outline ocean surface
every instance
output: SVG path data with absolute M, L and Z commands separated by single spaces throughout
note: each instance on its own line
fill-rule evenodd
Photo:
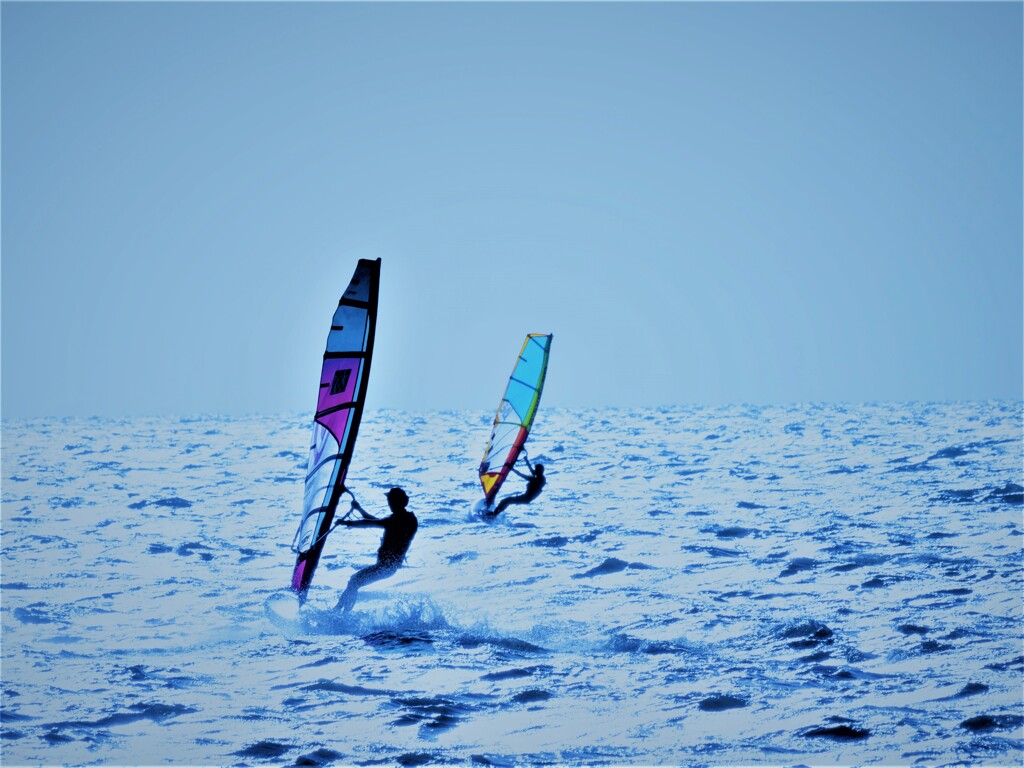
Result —
M 4 765 L 563 765 L 1022 765 L 1022 612 L 1022 403 L 981 402 L 569 411 L 542 407 L 527 448 L 549 477 L 542 497 L 487 523 L 470 514 L 481 494 L 475 472 L 490 430 L 490 412 L 367 413 L 348 480 L 367 511 L 385 514 L 384 491 L 403 485 L 421 524 L 404 569 L 366 589 L 348 618 L 330 610 L 353 570 L 371 563 L 380 539 L 377 529 L 338 529 L 331 534 L 306 607 L 294 620 L 276 618 L 287 601 L 310 429 L 308 413 L 271 417 L 5 420 L 2 426 L 2 761 Z

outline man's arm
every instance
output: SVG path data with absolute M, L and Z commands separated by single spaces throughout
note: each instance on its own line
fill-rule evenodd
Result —
M 384 521 L 372 517 L 360 520 L 342 520 L 341 523 L 347 527 L 385 527 Z
M 510 470 L 522 478 L 526 480 L 530 479 L 530 475 L 526 475 L 519 471 L 513 466 Z
M 384 526 L 383 521 L 371 515 L 364 510 L 358 502 L 352 501 L 352 508 L 361 514 L 363 519 L 359 520 L 350 520 L 344 519 L 340 523 L 351 527 Z

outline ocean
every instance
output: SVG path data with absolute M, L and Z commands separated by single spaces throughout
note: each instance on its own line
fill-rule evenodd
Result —
M 277 619 L 295 560 L 290 548 L 300 512 L 311 416 L 4 420 L 2 428 L 2 760 L 4 765 L 918 765 L 1017 765 L 1023 761 L 1022 405 L 1020 401 L 700 408 L 540 410 L 527 449 L 549 478 L 542 496 L 488 523 L 470 513 L 481 493 L 475 472 L 490 430 L 491 412 L 366 412 L 348 482 L 368 512 L 386 515 L 384 494 L 393 484 L 406 488 L 421 525 L 404 567 L 392 578 L 366 587 L 350 616 L 331 610 L 351 572 L 374 561 L 379 530 L 339 528 L 330 535 L 304 611 L 293 621 Z M 524 482 L 512 478 L 504 491 L 521 492 Z

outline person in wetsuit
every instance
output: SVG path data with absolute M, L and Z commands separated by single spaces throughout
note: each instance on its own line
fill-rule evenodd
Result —
M 402 488 L 394 487 L 387 492 L 387 501 L 392 514 L 386 518 L 377 518 L 367 513 L 354 501 L 353 506 L 363 517 L 359 520 L 343 520 L 341 524 L 351 527 L 382 527 L 384 531 L 377 554 L 377 562 L 353 574 L 335 608 L 347 612 L 352 608 L 356 601 L 358 589 L 367 584 L 392 576 L 402 563 L 418 527 L 418 521 L 415 515 L 406 508 L 409 498 Z
M 530 463 L 528 456 L 524 452 L 523 457 L 532 474 L 526 475 L 512 467 L 512 471 L 527 481 L 526 489 L 522 494 L 509 496 L 502 499 L 492 512 L 488 513 L 489 516 L 495 516 L 501 513 L 510 505 L 527 504 L 536 498 L 541 492 L 546 481 L 543 465 L 539 463 L 535 466 Z

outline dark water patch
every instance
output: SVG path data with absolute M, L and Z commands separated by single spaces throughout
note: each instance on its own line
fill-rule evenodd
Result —
M 253 549 L 243 547 L 238 549 L 240 554 L 239 563 L 246 563 L 260 556 L 267 555 L 268 553 Z
M 748 702 L 743 699 L 727 695 L 716 695 L 702 700 L 698 705 L 699 709 L 706 711 L 717 712 L 746 707 Z
M 802 663 L 817 663 L 831 658 L 832 654 L 830 651 L 819 651 L 799 658 L 798 661 Z
M 73 738 L 65 735 L 56 730 L 51 730 L 41 737 L 41 738 L 48 743 L 53 745 L 66 743 L 74 741 Z
M 642 653 L 650 655 L 683 655 L 689 653 L 690 649 L 681 644 L 657 640 L 645 640 L 623 633 L 616 633 L 608 642 L 606 647 L 612 652 L 621 653 Z
M 379 648 L 407 648 L 411 646 L 425 646 L 433 644 L 433 640 L 429 633 L 412 631 L 406 632 L 384 630 L 366 634 L 362 639 L 368 645 Z
M 54 497 L 49 500 L 50 506 L 53 508 L 63 508 L 67 509 L 80 507 L 85 501 L 80 497 L 65 498 L 63 497 Z
M 938 468 L 927 463 L 927 461 L 921 461 L 921 462 L 905 464 L 901 464 L 890 471 L 895 472 L 908 472 L 931 471 L 936 471 Z M 903 459 L 895 459 L 887 463 L 895 463 L 909 461 L 905 458 Z
M 231 502 L 230 502 L 229 506 L 241 506 L 250 505 L 255 503 L 255 499 L 243 499 Z
M 390 706 L 407 710 L 391 724 L 398 726 L 420 725 L 421 735 L 428 735 L 451 729 L 465 720 L 467 715 L 473 712 L 473 708 L 445 698 L 437 697 L 424 697 L 422 698 L 398 698 L 392 699 Z
M 759 565 L 765 565 L 779 562 L 785 559 L 790 554 L 788 550 L 782 550 L 778 551 L 774 551 L 770 553 L 756 562 Z
M 34 718 L 23 714 L 4 709 L 0 711 L 0 723 L 24 722 L 33 720 Z
M 144 681 L 150 679 L 146 671 L 146 667 L 143 665 L 135 665 L 126 668 L 125 671 L 128 675 L 131 681 Z
M 750 597 L 753 593 L 748 590 L 734 590 L 718 594 L 713 597 L 714 600 L 720 602 L 735 598 L 743 598 Z
M 637 561 L 635 562 L 628 562 L 627 568 L 631 570 L 655 570 L 657 567 L 641 562 Z
M 938 590 L 921 594 L 906 598 L 903 602 L 908 605 L 921 601 L 933 601 L 925 604 L 928 607 L 941 607 L 964 604 L 965 600 L 961 599 L 974 592 L 968 588 L 956 588 L 947 590 Z M 944 575 L 951 577 L 959 574 L 956 572 L 946 572 Z
M 97 461 L 93 460 L 86 462 L 90 471 L 97 471 L 108 470 L 114 472 L 122 477 L 126 475 L 128 470 L 123 468 L 122 462 L 114 460 L 102 461 Z
M 199 542 L 192 542 L 178 546 L 174 553 L 179 556 L 186 557 L 196 554 L 204 561 L 209 561 L 213 559 L 213 548 L 205 545 Z
M 995 671 L 1024 671 L 1024 655 L 1022 655 L 1005 662 L 996 662 L 985 665 L 985 668 L 994 670 Z
M 168 545 L 160 543 L 149 544 L 148 551 L 149 554 L 162 554 L 167 553 L 173 551 L 172 547 Z
M 129 504 L 128 508 L 134 510 L 139 510 L 151 505 L 161 507 L 176 509 L 191 508 L 192 502 L 179 497 L 171 497 L 154 500 L 142 500 Z
M 724 539 L 729 539 L 744 538 L 755 532 L 751 529 L 737 526 L 732 526 L 717 529 L 715 532 L 716 537 Z
M 838 467 L 827 471 L 825 474 L 832 475 L 836 475 L 840 474 L 849 475 L 862 472 L 866 467 L 865 465 L 859 465 L 856 467 L 852 468 L 846 465 L 841 465 Z
M 977 495 L 981 492 L 981 489 L 943 489 L 934 497 L 934 501 L 941 503 L 965 503 L 973 501 Z
M 166 688 L 179 690 L 197 685 L 201 681 L 194 677 L 180 674 L 164 674 L 157 670 L 152 670 L 142 664 L 125 667 L 122 672 L 127 675 L 129 682 L 154 682 Z M 172 669 L 167 672 L 175 673 L 181 670 Z
M 24 608 L 20 607 L 14 609 L 13 616 L 21 622 L 25 624 L 42 624 L 53 623 L 59 620 L 48 614 L 45 609 L 49 607 L 44 603 L 34 603 Z
M 893 546 L 902 547 L 913 547 L 916 542 L 912 536 L 902 533 L 887 532 L 886 536 L 888 540 Z
M 301 665 L 297 667 L 298 669 L 311 668 L 328 665 L 339 661 L 336 657 L 329 655 L 316 661 Z
M 716 547 L 704 547 L 702 548 L 694 548 L 698 551 L 703 551 L 711 557 L 720 558 L 724 557 L 731 558 L 739 557 L 745 554 L 745 553 L 739 550 Z
M 539 672 L 546 672 L 551 670 L 551 667 L 546 665 L 536 665 L 528 667 L 519 667 L 486 674 L 481 677 L 482 680 L 494 681 L 498 681 L 510 679 L 516 679 L 533 676 Z
M 550 692 L 540 689 L 529 689 L 516 694 L 512 698 L 513 702 L 524 704 L 529 703 L 533 703 L 550 700 L 553 696 Z
M 28 590 L 33 588 L 30 585 L 24 582 L 4 582 L 0 587 L 0 589 L 5 590 Z
M 963 698 L 984 693 L 990 689 L 987 685 L 978 683 L 967 683 L 955 694 L 953 698 Z
M 240 757 L 251 758 L 261 760 L 270 760 L 279 758 L 291 750 L 295 749 L 294 745 L 289 745 L 267 740 L 262 740 L 243 749 L 232 753 Z
M 897 627 L 898 631 L 906 635 L 926 635 L 930 630 L 929 628 L 912 624 L 902 624 Z
M 578 535 L 572 538 L 572 541 L 579 543 L 590 543 L 597 539 L 598 537 L 607 532 L 608 529 L 604 528 L 590 531 L 584 534 Z
M 876 575 L 861 583 L 861 588 L 866 589 L 876 589 L 886 587 L 892 582 L 896 581 L 895 579 L 885 578 L 879 575 Z
M 20 739 L 25 737 L 26 733 L 16 730 L 4 730 L 0 732 L 0 740 L 15 740 Z
M 787 646 L 799 650 L 816 648 L 821 645 L 831 645 L 834 641 L 834 633 L 827 625 L 815 620 L 811 620 L 785 627 L 778 635 L 784 640 L 788 640 Z
M 301 756 L 297 758 L 294 764 L 296 766 L 321 766 L 328 765 L 344 757 L 343 754 L 327 748 L 321 747 L 313 752 Z
M 928 457 L 925 461 L 929 461 L 937 459 L 946 459 L 957 458 L 966 455 L 970 452 L 968 448 L 957 446 L 952 446 L 940 450 Z
M 467 560 L 476 560 L 479 553 L 467 551 L 451 555 L 447 558 L 449 563 L 455 563 Z
M 883 674 L 867 672 L 855 667 L 841 667 L 829 665 L 818 664 L 810 667 L 810 671 L 823 677 L 839 680 L 859 680 L 870 681 L 888 678 L 891 676 Z
M 425 765 L 435 761 L 435 757 L 427 753 L 406 753 L 395 758 L 398 764 L 407 768 L 414 768 L 417 766 Z
M 736 469 L 729 469 L 728 473 L 730 476 L 749 481 L 757 480 L 759 476 L 755 473 Z
M 68 721 L 49 724 L 47 727 L 58 731 L 64 728 L 101 728 L 126 724 L 144 720 L 159 722 L 184 714 L 195 713 L 197 709 L 181 705 L 172 705 L 159 703 L 145 704 L 140 703 L 128 706 L 130 711 L 124 712 L 119 712 L 91 721 L 86 720 Z
M 868 729 L 855 728 L 845 724 L 836 726 L 825 726 L 813 728 L 803 732 L 799 735 L 806 738 L 824 738 L 834 741 L 845 742 L 865 739 L 871 734 Z
M 1024 717 L 1016 715 L 981 715 L 966 719 L 960 723 L 960 727 L 976 732 L 989 732 L 997 730 L 1011 730 L 1020 727 L 1024 722 Z
M 551 547 L 556 548 L 564 546 L 568 543 L 569 539 L 564 536 L 556 536 L 558 535 L 534 540 L 529 542 L 532 546 L 543 547 Z
M 994 490 L 984 497 L 984 501 L 994 501 L 1014 505 L 1020 505 L 1024 504 L 1024 487 L 1012 482 L 1008 482 L 1002 488 Z
M 151 502 L 153 506 L 175 509 L 183 509 L 192 507 L 193 503 L 185 499 L 178 497 L 171 497 L 154 500 L 156 501 Z
M 767 506 L 751 502 L 743 501 L 739 501 L 736 506 L 739 508 L 744 509 L 756 510 L 757 509 L 767 509 Z
M 393 696 L 398 692 L 390 690 L 373 688 L 334 682 L 336 681 L 322 679 L 314 683 L 304 686 L 300 690 L 309 692 L 318 691 L 337 693 L 342 693 L 357 696 Z
M 854 559 L 850 562 L 835 566 L 829 570 L 837 572 L 846 572 L 869 566 L 875 566 L 883 564 L 890 559 L 888 556 L 875 554 L 861 554 L 854 557 Z
M 575 579 L 584 578 L 588 578 L 620 572 L 626 569 L 629 564 L 625 561 L 612 557 L 606 559 L 603 563 L 581 574 L 575 574 L 571 577 Z
M 933 540 L 943 539 L 948 538 L 955 538 L 956 534 L 949 533 L 943 532 L 933 532 L 928 534 L 925 538 Z
M 790 560 L 786 567 L 780 572 L 779 577 L 788 577 L 802 572 L 811 570 L 815 568 L 820 564 L 817 560 L 810 558 L 805 558 L 801 557 Z

